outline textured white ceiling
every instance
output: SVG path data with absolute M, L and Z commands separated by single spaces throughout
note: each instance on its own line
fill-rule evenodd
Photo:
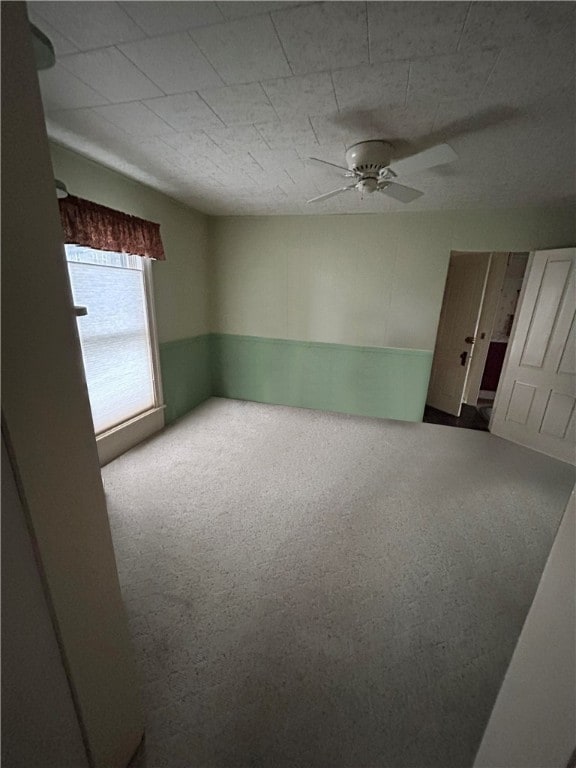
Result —
M 35 2 L 28 4 L 30 19 L 51 38 L 57 52 L 57 66 L 39 74 L 49 135 L 58 142 L 203 211 L 214 214 L 347 213 L 450 208 L 488 208 L 559 203 L 575 200 L 575 3 L 569 2 Z M 361 199 L 356 190 L 310 206 L 305 200 L 342 185 L 340 174 L 305 163 L 310 154 L 343 165 L 346 145 L 372 138 L 390 139 L 399 158 L 443 141 L 449 142 L 459 155 L 458 162 L 399 180 L 426 192 L 407 207 L 378 193 Z

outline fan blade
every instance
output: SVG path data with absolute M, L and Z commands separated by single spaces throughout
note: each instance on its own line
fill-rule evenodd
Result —
M 392 162 L 389 167 L 396 175 L 401 176 L 412 174 L 440 165 L 449 163 L 455 161 L 458 157 L 457 153 L 447 144 L 439 144 L 429 149 L 400 160 Z
M 327 165 L 337 169 L 343 171 L 347 174 L 352 174 L 353 172 L 349 169 L 345 167 L 317 158 L 313 157 L 309 157 L 308 160 L 316 164 Z
M 321 201 L 329 198 L 348 190 L 354 189 L 356 184 L 341 188 L 319 196 L 314 198 L 307 201 L 307 203 L 311 203 Z
M 423 195 L 423 192 L 409 187 L 392 182 L 381 188 L 379 188 L 379 191 L 403 203 L 409 203 Z

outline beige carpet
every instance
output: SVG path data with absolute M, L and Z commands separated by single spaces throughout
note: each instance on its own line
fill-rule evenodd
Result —
M 574 479 L 570 467 L 484 433 L 433 425 L 378 420 L 213 398 L 157 437 L 105 467 L 103 471 L 120 576 L 141 671 L 143 698 L 148 720 L 146 748 L 135 765 L 150 768 L 418 768 L 468 768 L 472 761 L 536 587 Z

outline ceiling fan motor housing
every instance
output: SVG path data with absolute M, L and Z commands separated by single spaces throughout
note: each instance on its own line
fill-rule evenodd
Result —
M 345 171 L 344 176 L 355 181 L 351 184 L 306 201 L 312 203 L 322 201 L 350 190 L 357 190 L 363 195 L 367 193 L 380 192 L 402 203 L 410 203 L 425 194 L 419 190 L 397 183 L 398 174 L 420 172 L 429 168 L 455 161 L 458 156 L 448 144 L 440 144 L 399 160 L 392 160 L 393 148 L 386 140 L 367 140 L 351 145 L 346 152 L 347 169 L 329 161 L 311 157 L 310 160 L 320 164 L 334 167 Z
M 379 140 L 370 140 L 357 143 L 351 146 L 346 153 L 346 161 L 349 169 L 357 172 L 368 178 L 377 178 L 382 170 L 389 166 L 392 156 L 392 147 L 389 143 Z

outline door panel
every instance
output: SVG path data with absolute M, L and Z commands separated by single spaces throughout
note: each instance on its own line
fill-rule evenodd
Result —
M 576 317 L 572 323 L 562 355 L 558 369 L 559 373 L 572 374 L 576 374 Z
M 551 261 L 546 264 L 536 302 L 520 363 L 524 366 L 542 367 L 543 362 L 550 345 L 554 323 L 558 316 L 559 309 L 570 269 L 570 261 L 565 259 L 560 261 Z
M 560 394 L 552 391 L 545 409 L 540 431 L 545 434 L 563 439 L 566 435 L 571 417 L 574 409 L 575 398 L 569 395 Z
M 515 382 L 508 407 L 507 420 L 522 424 L 526 424 L 529 416 L 536 391 L 536 387 L 519 382 Z
M 533 253 L 529 264 L 517 314 L 517 318 L 497 396 L 491 427 L 493 433 L 571 463 L 576 463 L 575 409 L 576 399 L 575 353 L 576 281 L 576 248 Z
M 477 330 L 490 262 L 490 253 L 452 253 L 448 273 L 438 331 L 427 402 L 431 406 L 445 412 L 458 416 L 460 412 L 468 373 L 473 353 L 473 342 L 465 339 L 475 339 Z

